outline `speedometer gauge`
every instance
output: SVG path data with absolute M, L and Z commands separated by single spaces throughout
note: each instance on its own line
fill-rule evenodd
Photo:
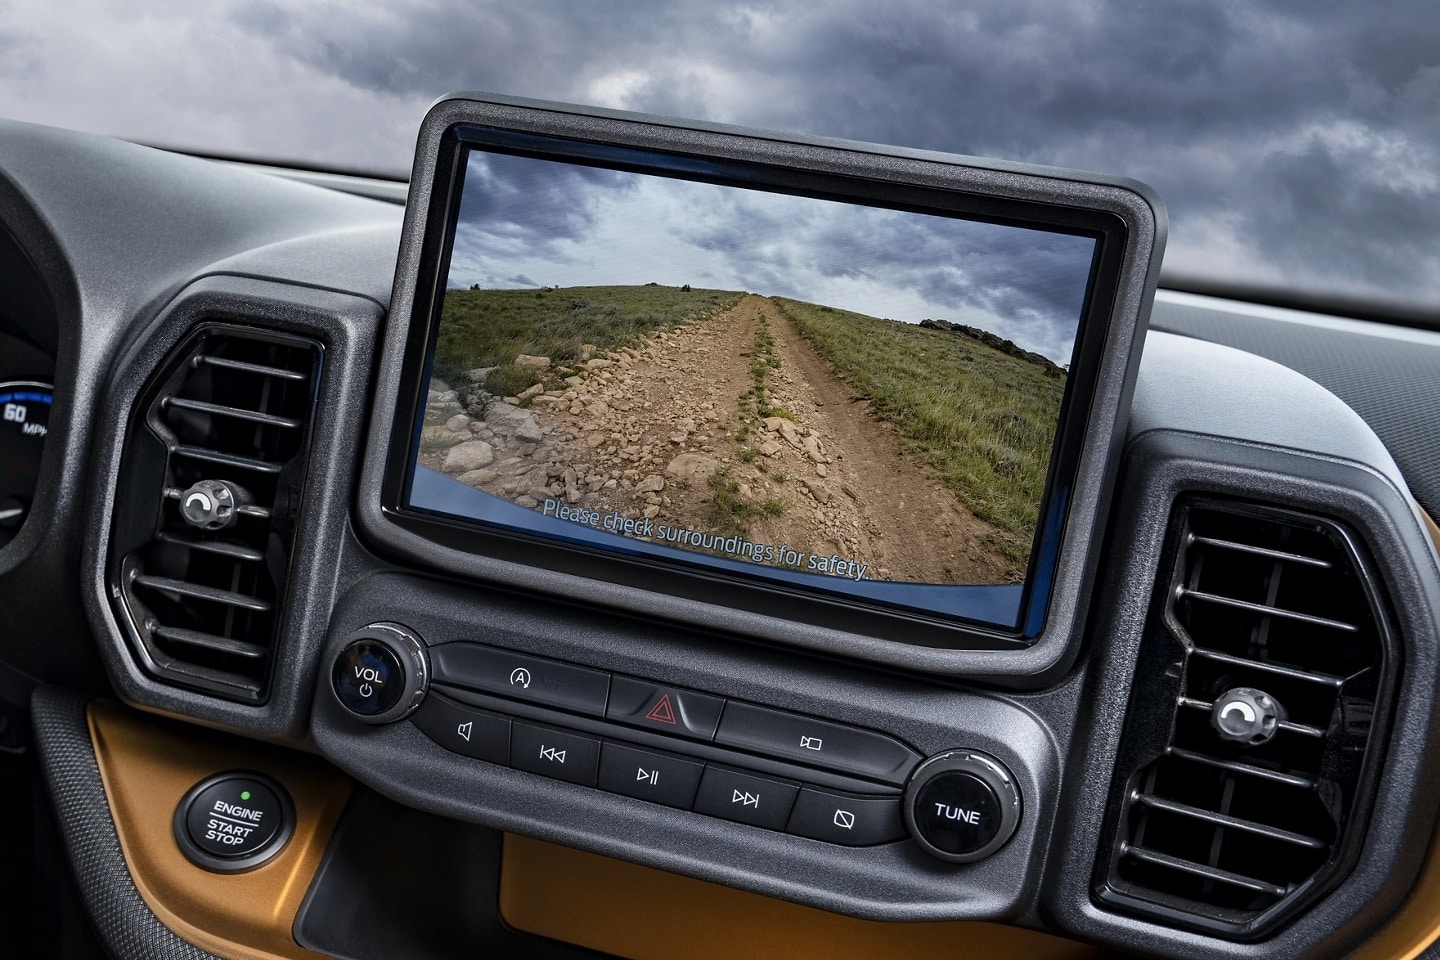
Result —
M 48 431 L 48 422 L 53 393 L 51 385 L 34 381 L 12 381 L 0 383 L 0 547 L 6 545 L 18 532 L 29 512 L 36 487 L 44 444 Z

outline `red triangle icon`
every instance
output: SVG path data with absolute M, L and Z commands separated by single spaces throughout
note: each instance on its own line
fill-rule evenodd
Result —
M 666 692 L 646 715 L 646 718 L 653 721 L 670 725 L 677 725 L 678 721 L 675 714 L 670 695 Z

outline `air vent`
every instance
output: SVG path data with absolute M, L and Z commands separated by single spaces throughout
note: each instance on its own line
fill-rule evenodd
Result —
M 176 349 L 141 398 L 127 435 L 111 550 L 111 592 L 130 630 L 141 665 L 157 679 L 250 703 L 265 700 L 285 585 L 321 357 L 321 346 L 311 341 L 226 325 L 208 325 Z
M 1108 904 L 1239 939 L 1260 937 L 1343 877 L 1362 832 L 1383 696 L 1393 664 L 1384 616 L 1354 539 L 1338 524 L 1293 512 L 1211 501 L 1194 501 L 1177 509 L 1172 532 L 1172 562 L 1162 575 L 1137 671 L 1113 799 L 1109 861 L 1102 865 L 1096 895 Z

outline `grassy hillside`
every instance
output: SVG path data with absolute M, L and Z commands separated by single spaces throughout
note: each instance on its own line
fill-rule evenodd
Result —
M 601 352 L 637 342 L 654 330 L 675 326 L 731 308 L 742 294 L 735 292 L 655 286 L 634 286 L 550 288 L 539 290 L 449 290 L 445 296 L 436 351 L 435 375 L 443 381 L 458 382 L 464 371 L 476 368 L 500 367 L 488 380 L 497 392 L 517 392 L 536 380 L 533 372 L 512 367 L 516 355 L 547 356 L 558 366 L 581 359 L 581 344 L 593 344 Z
M 1027 563 L 1048 466 L 1065 380 L 1054 368 L 1010 355 L 962 334 L 928 329 L 818 305 L 772 297 L 779 308 L 858 391 L 868 396 L 877 415 L 892 423 L 914 452 L 939 472 L 948 488 L 975 514 L 1000 528 L 1006 539 L 994 545 L 1015 563 Z

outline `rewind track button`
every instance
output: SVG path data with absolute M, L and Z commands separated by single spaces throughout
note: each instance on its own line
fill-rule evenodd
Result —
M 598 787 L 606 791 L 684 809 L 690 809 L 704 768 L 704 763 L 606 741 L 602 747 Z
M 511 767 L 586 786 L 595 786 L 597 767 L 601 744 L 599 740 L 565 731 L 514 721 L 511 742 Z

